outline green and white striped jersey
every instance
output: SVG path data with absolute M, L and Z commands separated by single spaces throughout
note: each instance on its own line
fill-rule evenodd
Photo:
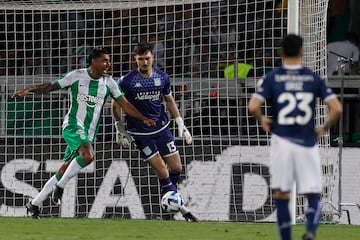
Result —
M 63 129 L 70 125 L 77 125 L 83 128 L 91 141 L 94 141 L 97 133 L 103 108 L 104 105 L 108 96 L 110 96 L 116 100 L 125 95 L 111 76 L 103 77 L 94 80 L 90 75 L 89 69 L 85 68 L 72 71 L 55 81 L 59 88 L 67 88 L 70 95 L 70 108 L 64 119 L 62 127 Z

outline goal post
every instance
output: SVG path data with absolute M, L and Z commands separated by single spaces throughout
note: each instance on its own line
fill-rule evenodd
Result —
M 287 30 L 288 34 L 289 33 L 299 34 L 299 0 L 295 0 L 293 1 L 288 2 L 288 10 L 287 15 L 293 17 L 288 17 L 287 20 L 288 25 Z M 297 195 L 297 191 L 296 184 L 294 181 L 292 191 L 290 196 L 290 200 L 289 207 L 291 214 L 291 220 L 292 224 L 296 224 Z
M 69 105 L 66 89 L 43 95 L 29 95 L 24 98 L 12 99 L 10 94 L 21 88 L 54 80 L 59 76 L 75 68 L 86 67 L 86 58 L 90 49 L 96 46 L 104 46 L 110 49 L 113 76 L 116 80 L 135 67 L 131 50 L 138 41 L 148 41 L 154 44 L 155 65 L 168 73 L 171 78 L 173 94 L 186 125 L 193 134 L 193 145 L 187 145 L 178 137 L 174 122 L 170 125 L 180 151 L 183 165 L 183 178 L 178 187 L 185 198 L 189 208 L 203 220 L 242 221 L 274 221 L 274 205 L 270 185 L 268 151 L 269 137 L 249 114 L 246 106 L 255 88 L 256 80 L 268 71 L 281 65 L 278 51 L 281 40 L 293 25 L 298 25 L 298 33 L 304 37 L 304 64 L 326 78 L 326 22 L 327 0 L 269 1 L 209 1 L 199 0 L 167 1 L 112 1 L 98 0 L 70 1 L 28 0 L 24 1 L 7 1 L 0 5 L 0 48 L 0 66 L 0 143 L 0 216 L 25 216 L 25 202 L 36 195 L 61 164 L 66 145 L 61 136 L 61 123 Z M 173 218 L 182 219 L 180 215 L 171 216 L 162 212 L 160 205 L 160 191 L 157 177 L 148 165 L 143 162 L 136 148 L 124 149 L 114 143 L 114 131 L 109 102 L 106 103 L 98 136 L 94 144 L 97 160 L 68 183 L 64 193 L 64 204 L 59 210 L 47 198 L 42 207 L 42 216 L 106 218 L 115 217 L 141 219 Z M 321 141 L 322 162 L 324 171 L 323 212 L 328 220 L 332 218 L 332 210 L 326 207 L 327 203 L 333 201 L 336 185 L 337 163 L 332 152 L 327 134 Z M 326 114 L 326 108 L 320 103 L 317 108 L 316 122 L 320 124 Z M 305 204 L 302 198 L 297 198 L 296 217 L 301 220 Z M 296 7 L 299 11 L 287 13 Z

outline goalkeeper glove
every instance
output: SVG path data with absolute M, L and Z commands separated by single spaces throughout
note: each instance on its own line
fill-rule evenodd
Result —
M 132 139 L 130 135 L 126 130 L 124 126 L 124 125 L 123 121 L 117 121 L 115 122 L 116 134 L 116 140 L 117 144 L 118 144 L 125 148 L 129 148 L 131 144 L 131 139 Z
M 177 124 L 178 128 L 178 133 L 179 137 L 183 137 L 183 135 L 187 144 L 191 144 L 192 142 L 192 137 L 186 126 L 185 127 L 184 122 L 182 118 L 181 117 L 177 117 L 175 120 Z

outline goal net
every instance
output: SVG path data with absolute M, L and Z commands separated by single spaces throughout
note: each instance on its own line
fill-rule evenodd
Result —
M 255 1 L 233 0 L 229 1 L 197 0 L 170 1 L 156 0 L 152 1 L 70 0 L 66 1 L 42 0 L 10 1 L 0 4 L 0 91 L 1 95 L 0 130 L 0 216 L 24 216 L 26 212 L 23 206 L 36 195 L 61 164 L 66 145 L 61 136 L 61 123 L 69 105 L 68 96 L 65 90 L 43 95 L 31 95 L 14 100 L 10 96 L 15 90 L 41 83 L 51 81 L 73 69 L 86 67 L 86 57 L 93 46 L 103 46 L 109 48 L 111 55 L 113 77 L 117 79 L 135 67 L 131 51 L 138 41 L 148 41 L 154 44 L 155 65 L 168 73 L 172 80 L 173 94 L 186 124 L 192 133 L 195 142 L 187 146 L 181 138 L 175 137 L 183 162 L 183 178 L 178 187 L 190 209 L 203 220 L 246 221 L 274 221 L 274 204 L 270 189 L 268 153 L 269 136 L 248 113 L 246 107 L 249 99 L 255 88 L 256 80 L 270 70 L 281 65 L 278 55 L 279 44 L 287 31 L 287 1 Z M 157 178 L 149 166 L 143 162 L 136 148 L 124 149 L 114 143 L 114 132 L 109 103 L 107 103 L 97 139 L 95 143 L 96 161 L 86 168 L 66 185 L 61 209 L 55 207 L 48 198 L 42 205 L 42 216 L 109 218 L 115 217 L 141 219 L 173 218 L 182 219 L 180 215 L 170 216 L 162 212 L 159 204 L 161 195 Z M 305 53 L 304 64 L 325 77 L 326 59 L 326 22 L 327 0 L 299 0 L 299 30 L 305 41 Z M 324 176 L 323 212 L 327 220 L 332 218 L 332 209 L 326 206 L 333 201 L 337 168 L 336 155 L 329 150 L 329 137 L 325 136 L 321 141 Z M 320 124 L 326 113 L 324 106 L 319 104 L 316 120 Z M 301 218 L 305 203 L 302 198 L 298 198 L 297 215 Z M 177 132 L 172 123 L 171 128 L 176 137 Z

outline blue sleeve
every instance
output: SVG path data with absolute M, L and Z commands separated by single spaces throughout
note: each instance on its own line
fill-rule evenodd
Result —
M 125 76 L 121 76 L 123 77 L 119 78 L 117 82 L 122 92 L 123 91 L 126 89 L 125 84 L 125 80 L 124 82 Z
M 256 95 L 260 95 L 261 97 L 265 99 L 271 97 L 271 90 L 272 82 L 272 78 L 268 76 L 265 76 L 265 77 L 258 80 L 257 84 Z
M 121 86 L 122 81 L 124 77 L 123 75 L 122 77 L 121 77 L 116 81 L 119 86 Z
M 320 97 L 325 100 L 329 97 L 333 97 L 335 95 L 332 90 L 332 89 L 328 87 L 326 83 L 322 78 L 318 77 L 317 80 L 319 84 L 319 97 Z
M 164 87 L 162 93 L 163 95 L 167 96 L 171 94 L 171 90 L 170 77 L 166 74 L 164 74 Z

